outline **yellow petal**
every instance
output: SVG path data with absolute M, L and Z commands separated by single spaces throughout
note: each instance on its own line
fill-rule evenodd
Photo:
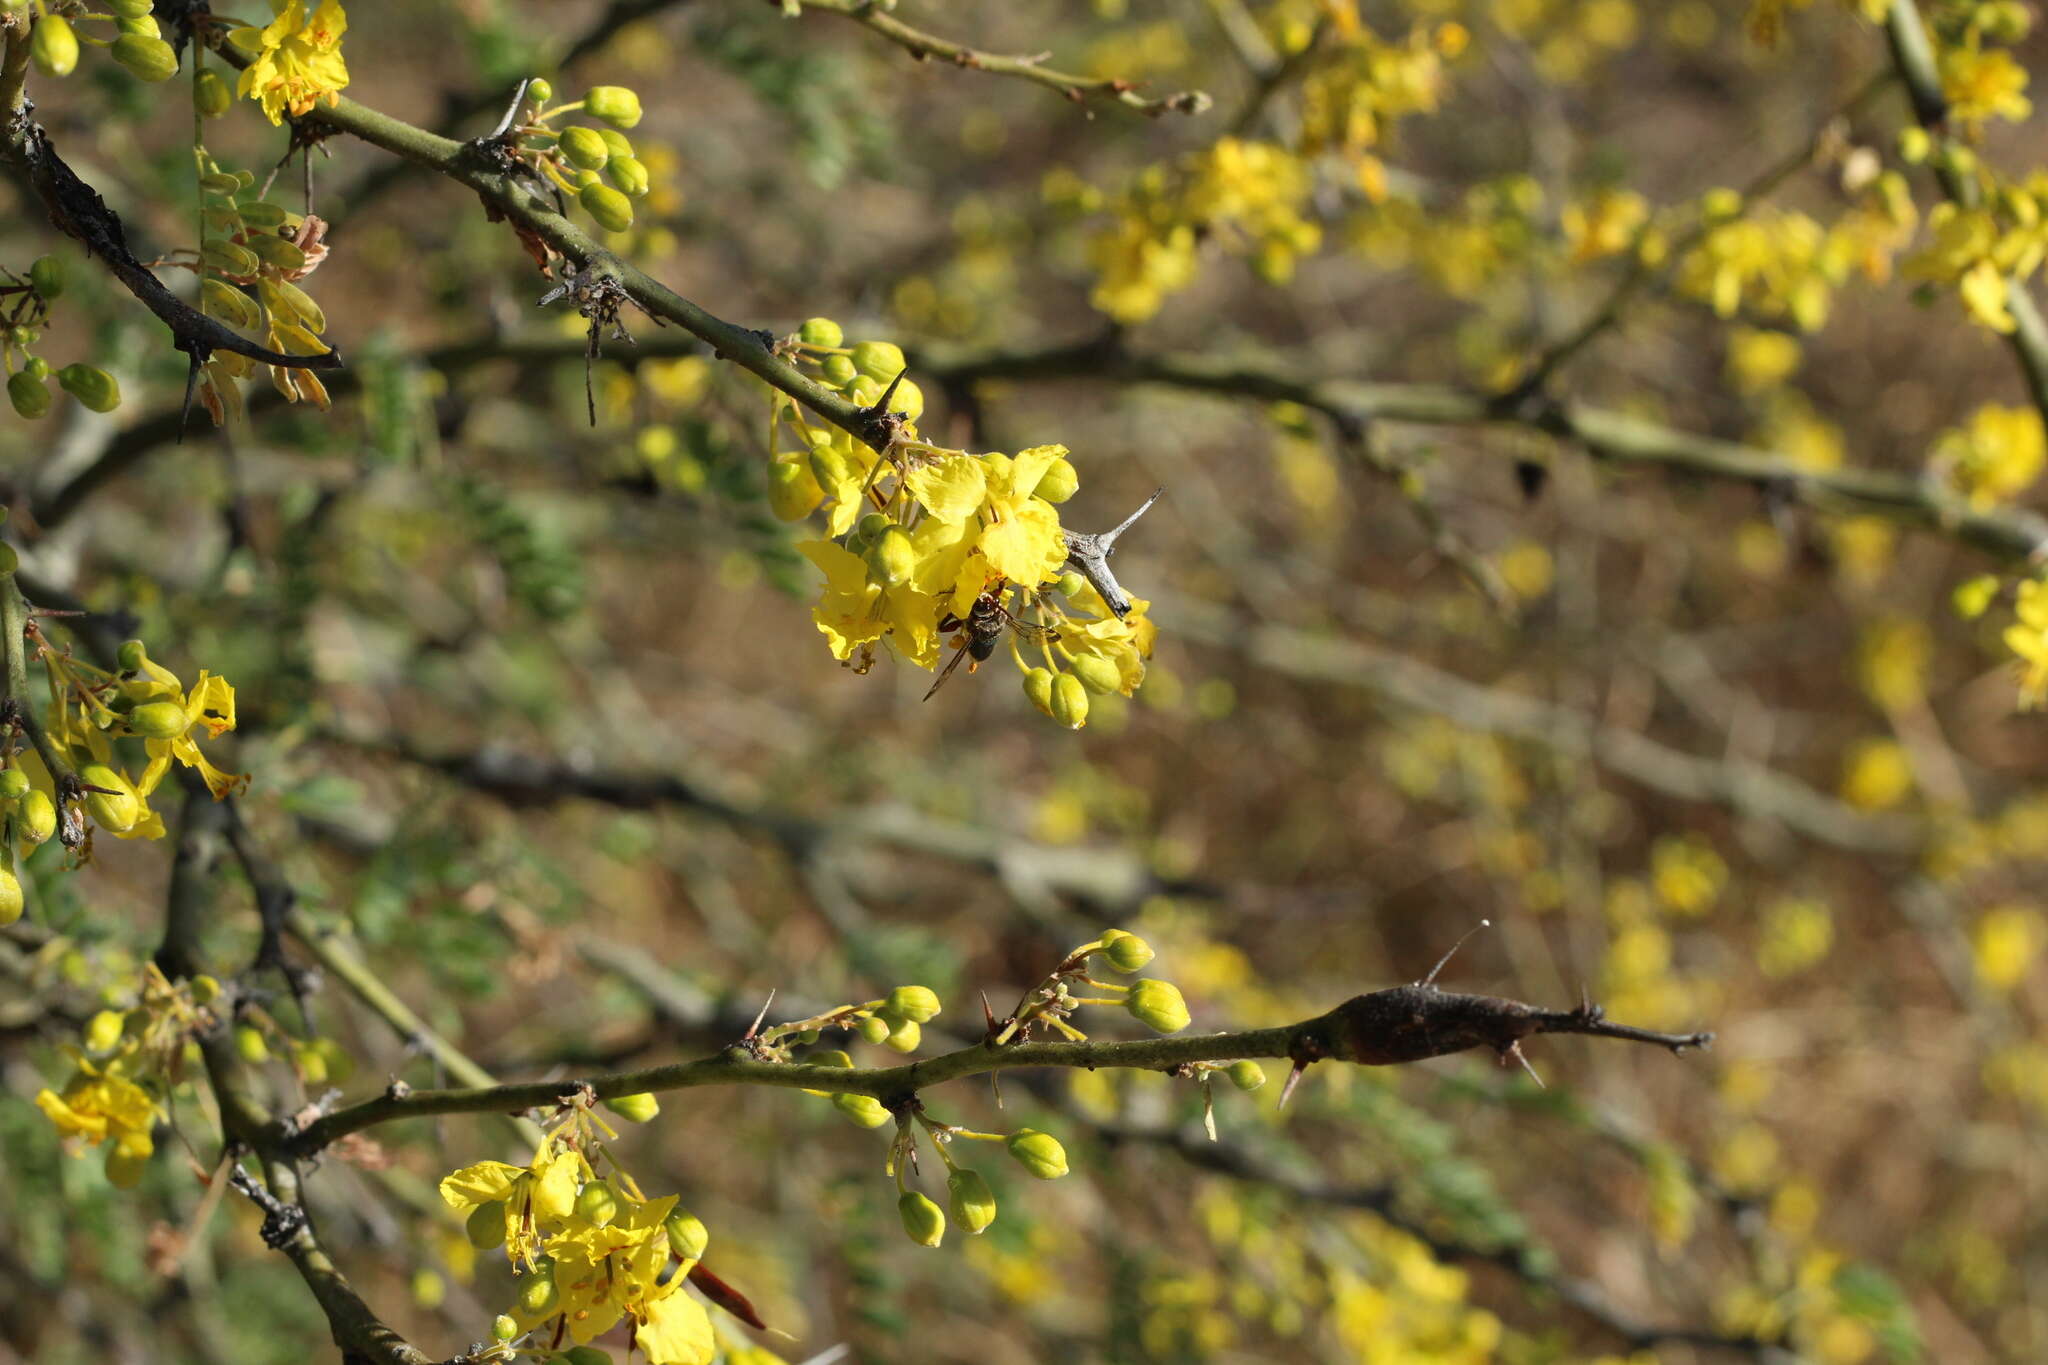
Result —
M 708 1365 L 714 1355 L 715 1343 L 708 1315 L 703 1306 L 687 1294 L 679 1291 L 679 1286 L 645 1304 L 645 1317 L 635 1331 L 635 1341 L 651 1365 Z
M 1058 517 L 1051 506 L 1033 498 L 1003 506 L 1001 519 L 984 529 L 977 545 L 998 575 L 1029 588 L 1057 577 L 1066 558 L 1066 545 Z
M 973 515 L 987 497 L 987 468 L 980 460 L 964 455 L 957 455 L 910 470 L 904 481 L 913 494 L 932 516 L 942 522 L 958 523 Z
M 480 1204 L 505 1199 L 511 1192 L 518 1179 L 528 1173 L 523 1168 L 496 1161 L 485 1161 L 459 1170 L 443 1178 L 439 1185 L 440 1196 L 450 1207 L 460 1210 L 474 1207 Z

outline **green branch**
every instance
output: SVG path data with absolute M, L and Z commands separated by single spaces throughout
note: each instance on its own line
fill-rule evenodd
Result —
M 1051 88 L 1078 104 L 1092 98 L 1117 104 L 1154 117 L 1167 112 L 1201 114 L 1211 106 L 1210 96 L 1200 91 L 1178 92 L 1152 100 L 1138 94 L 1129 80 L 1081 76 L 1047 68 L 1044 56 L 1007 56 L 986 52 L 922 31 L 897 19 L 873 0 L 801 0 L 801 8 L 844 16 L 905 49 L 920 61 L 935 59 L 965 68 L 1026 80 Z M 786 0 L 767 0 L 783 8 Z

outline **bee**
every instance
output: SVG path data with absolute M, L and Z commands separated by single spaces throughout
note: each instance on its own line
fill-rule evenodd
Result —
M 968 671 L 972 673 L 993 654 L 1007 627 L 1026 639 L 1052 642 L 1058 639 L 1057 630 L 1019 620 L 1003 604 L 1002 597 L 1007 584 L 979 594 L 964 620 L 950 612 L 940 618 L 936 627 L 941 633 L 960 631 L 952 658 L 941 671 L 923 699 L 928 701 L 948 679 L 963 659 L 971 659 Z

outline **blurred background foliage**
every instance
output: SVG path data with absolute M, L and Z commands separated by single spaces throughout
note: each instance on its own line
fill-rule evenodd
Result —
M 855 678 L 812 638 L 813 575 L 767 502 L 762 388 L 629 309 L 638 347 L 607 342 L 585 424 L 582 322 L 534 309 L 548 282 L 472 196 L 342 136 L 321 145 L 310 176 L 333 254 L 309 282 L 348 361 L 329 414 L 257 400 L 249 423 L 169 443 L 185 369 L 156 324 L 49 229 L 23 185 L 1 182 L 0 265 L 57 253 L 73 279 L 48 348 L 117 373 L 127 404 L 0 426 L 0 457 L 25 573 L 179 669 L 224 672 L 239 690 L 241 810 L 321 933 L 350 944 L 426 1023 L 500 1077 L 537 1077 L 705 1054 L 735 1036 L 769 991 L 817 1005 L 928 983 L 955 1037 L 1106 925 L 1143 933 L 1207 1030 L 1283 1023 L 1425 971 L 1483 916 L 1443 981 L 1562 1007 L 1587 992 L 1629 1023 L 1720 1031 L 1705 1058 L 1559 1039 L 1531 1050 L 1548 1089 L 1477 1056 L 1382 1072 L 1317 1068 L 1283 1117 L 1275 1091 L 1219 1094 L 1212 1146 L 1195 1089 L 1155 1075 L 1061 1074 L 928 1093 L 940 1117 L 1057 1133 L 1076 1173 L 1058 1184 L 1002 1180 L 995 1226 L 931 1252 L 899 1236 L 880 1140 L 795 1092 L 689 1090 L 622 1146 L 649 1191 L 675 1191 L 714 1231 L 714 1263 L 783 1331 L 764 1350 L 910 1361 L 2025 1361 L 2048 1352 L 2043 915 L 2048 730 L 2016 707 L 2007 604 L 1959 615 L 1957 585 L 2018 569 L 1916 515 L 1832 514 L 1787 491 L 1801 471 L 1881 471 L 2000 512 L 2038 502 L 2040 425 L 2006 344 L 1929 263 L 1937 186 L 1870 5 L 1062 0 L 897 13 L 986 48 L 1215 100 L 1206 114 L 1156 116 L 907 55 L 843 16 L 730 0 L 597 4 L 432 0 L 350 8 L 350 95 L 426 126 L 481 133 L 520 76 L 635 87 L 648 113 L 633 135 L 655 184 L 621 250 L 714 314 L 785 333 L 815 313 L 907 348 L 935 439 L 985 450 L 1064 442 L 1085 480 L 1069 524 L 1107 525 L 1163 485 L 1117 563 L 1161 627 L 1147 684 L 1068 734 L 1035 715 L 1002 662 L 921 704 L 927 676 L 890 662 Z M 242 1200 L 205 1195 L 217 1132 L 193 1095 L 138 1191 L 115 1191 L 29 1104 L 91 1011 L 128 994 L 163 930 L 165 847 L 105 842 L 82 874 L 48 848 L 26 865 L 30 914 L 0 936 L 0 1361 L 299 1361 L 328 1349 L 320 1313 Z M 459 1118 L 394 1126 L 317 1167 L 307 1196 L 343 1268 L 394 1327 L 439 1356 L 484 1337 L 509 1284 L 432 1192 L 445 1170 L 506 1152 L 502 1124 Z M 1264 383 L 1149 383 L 1104 351 L 1313 382 L 1507 389 L 1642 262 L 1657 268 L 1546 390 L 1654 426 L 1771 451 L 1780 479 L 1727 478 L 1707 460 L 1596 461 L 1527 408 L 1482 421 L 1340 423 Z M 191 244 L 193 191 L 183 93 L 95 63 L 34 89 L 40 118 L 149 254 Z M 263 1018 L 280 1105 L 446 1075 L 329 972 L 301 1017 L 274 971 Z M 1937 42 L 2039 57 L 2009 5 L 1929 7 Z M 202 954 L 229 977 L 257 950 L 250 889 L 229 873 Z M 245 105 L 204 131 L 219 163 L 266 173 L 286 139 Z M 1973 150 L 2017 185 L 2048 157 L 2039 121 L 1989 118 Z M 1693 222 L 1740 220 L 1686 255 Z

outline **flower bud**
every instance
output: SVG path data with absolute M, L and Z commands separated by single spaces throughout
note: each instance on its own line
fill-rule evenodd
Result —
M 16 823 L 16 832 L 30 844 L 39 845 L 47 841 L 55 832 L 56 822 L 55 804 L 50 794 L 37 789 L 31 789 L 22 799 Z
M 559 1294 L 554 1278 L 552 1261 L 543 1258 L 521 1284 L 518 1293 L 519 1308 L 530 1317 L 543 1317 L 551 1313 L 558 1302 Z
M 917 566 L 917 554 L 909 535 L 898 525 L 891 525 L 883 530 L 866 552 L 865 561 L 875 581 L 885 586 L 894 586 L 910 580 Z
M 789 455 L 778 458 L 770 467 L 768 481 L 768 500 L 772 511 L 777 518 L 786 522 L 801 520 L 817 507 L 823 498 L 823 492 L 805 458 L 799 455 Z
M 152 14 L 133 17 L 122 16 L 116 18 L 117 29 L 123 34 L 136 34 L 154 38 L 161 37 L 160 27 Z
M 1068 459 L 1061 458 L 1055 460 L 1045 471 L 1034 491 L 1037 497 L 1056 504 L 1066 502 L 1078 489 L 1078 473 Z
M 979 1235 L 994 1221 L 997 1211 L 996 1201 L 985 1179 L 976 1171 L 965 1167 L 954 1169 L 947 1179 L 951 1217 L 971 1235 Z
M 1098 695 L 1117 693 L 1122 690 L 1122 673 L 1113 662 L 1098 655 L 1077 654 L 1070 664 L 1071 670 L 1087 690 Z
M 614 156 L 610 160 L 605 171 L 616 187 L 627 195 L 637 198 L 646 196 L 651 188 L 651 176 L 644 164 L 634 156 Z
M 604 1101 L 606 1107 L 623 1118 L 636 1123 L 646 1123 L 659 1114 L 659 1104 L 655 1094 L 642 1092 L 617 1097 Z
M 851 358 L 858 372 L 884 384 L 896 378 L 906 367 L 903 353 L 899 347 L 890 342 L 870 340 L 858 343 L 852 350 Z
M 941 1004 L 935 992 L 921 985 L 898 986 L 891 991 L 883 1006 L 883 1013 L 920 1023 L 928 1022 L 941 1012 Z
M 794 1040 L 798 1045 L 808 1046 L 819 1041 L 821 1036 L 821 1029 L 811 1028 L 802 1031 L 795 1036 Z
M 65 271 L 62 263 L 56 256 L 47 254 L 38 258 L 30 267 L 28 274 L 31 283 L 37 293 L 46 300 L 54 300 L 63 294 L 66 282 Z
M 507 1206 L 503 1203 L 494 1201 L 480 1204 L 472 1210 L 465 1223 L 465 1233 L 470 1243 L 478 1249 L 487 1250 L 502 1246 L 506 1239 L 505 1215 Z
M 664 1223 L 664 1229 L 671 1251 L 685 1261 L 701 1259 L 708 1245 L 708 1231 L 702 1221 L 689 1212 L 678 1209 L 670 1214 Z
M 130 639 L 122 643 L 117 654 L 117 663 L 123 673 L 134 673 L 140 671 L 147 661 L 146 645 L 140 639 Z
M 930 1199 L 918 1191 L 905 1191 L 899 1198 L 899 1212 L 906 1233 L 913 1242 L 926 1247 L 936 1247 L 941 1244 L 945 1230 L 945 1213 Z
M 31 788 L 27 774 L 19 768 L 8 768 L 0 771 L 0 800 L 15 801 L 26 795 Z
M 542 106 L 552 99 L 553 93 L 552 83 L 544 78 L 534 78 L 528 82 L 527 93 L 529 98 Z
M 178 58 L 171 45 L 155 35 L 136 32 L 125 32 L 113 42 L 111 52 L 114 59 L 139 79 L 148 82 L 160 82 L 177 74 Z
M 105 764 L 90 764 L 79 771 L 79 778 L 88 785 L 108 790 L 85 793 L 85 804 L 93 819 L 110 832 L 119 834 L 132 829 L 141 817 L 143 806 L 124 777 Z
M 591 116 L 620 129 L 631 129 L 639 123 L 642 117 L 641 105 L 637 93 L 623 86 L 593 86 L 586 94 L 584 101 L 585 111 Z
M 1022 686 L 1027 697 L 1038 710 L 1047 715 L 1051 715 L 1051 702 L 1054 676 L 1048 668 L 1034 667 L 1025 673 Z
M 519 1335 L 519 1329 L 515 1320 L 509 1315 L 501 1314 L 495 1318 L 492 1327 L 492 1333 L 495 1340 L 501 1343 L 509 1343 Z
M 25 904 L 23 889 L 15 873 L 10 869 L 0 867 L 0 927 L 12 924 L 21 917 Z
M 79 42 L 69 22 L 60 15 L 46 14 L 35 22 L 30 39 L 30 57 L 42 75 L 54 78 L 66 76 L 76 67 L 79 54 Z
M 48 362 L 40 356 L 30 356 L 25 363 L 25 372 L 38 381 L 46 380 L 51 372 Z
M 610 158 L 610 148 L 595 129 L 577 126 L 563 130 L 559 138 L 559 148 L 566 159 L 580 170 L 598 171 L 604 169 Z
M 1153 960 L 1154 952 L 1145 941 L 1126 931 L 1111 929 L 1102 936 L 1104 947 L 1099 951 L 1116 971 L 1127 974 L 1141 970 Z
M 1081 573 L 1066 570 L 1060 577 L 1057 584 L 1057 589 L 1064 598 L 1072 599 L 1087 586 L 1087 580 Z
M 126 1016 L 120 1011 L 108 1009 L 97 1012 L 87 1023 L 83 1036 L 88 1051 L 98 1053 L 111 1052 L 120 1042 L 125 1030 Z
M 60 386 L 87 407 L 96 412 L 104 413 L 111 411 L 119 405 L 121 398 L 118 383 L 112 375 L 102 369 L 81 363 L 74 363 L 57 372 L 57 376 Z
M 826 356 L 821 366 L 821 380 L 834 387 L 843 387 L 856 378 L 858 372 L 851 358 L 843 353 Z
M 882 1044 L 889 1036 L 891 1029 L 888 1021 L 874 1015 L 868 1015 L 860 1019 L 855 1026 L 856 1031 L 863 1040 L 871 1044 Z
M 155 739 L 171 739 L 186 732 L 191 723 L 183 707 L 173 702 L 161 701 L 137 705 L 127 716 L 128 725 L 136 734 Z
M 300 1046 L 295 1045 L 292 1050 L 295 1063 L 302 1080 L 309 1088 L 325 1084 L 329 1078 L 327 1063 L 324 1054 L 310 1044 Z
M 215 72 L 208 70 L 202 72 L 197 81 L 194 93 L 195 107 L 201 116 L 208 119 L 216 119 L 225 115 L 232 105 L 233 94 L 223 79 Z
M 1068 1173 L 1067 1157 L 1062 1146 L 1052 1135 L 1024 1127 L 1009 1135 L 1005 1141 L 1006 1149 L 1032 1176 L 1047 1180 L 1058 1178 Z
M 583 186 L 577 195 L 581 205 L 599 225 L 611 232 L 622 232 L 630 228 L 635 218 L 630 200 L 623 194 L 609 186 L 593 183 Z
M 815 480 L 821 490 L 835 487 L 848 481 L 852 476 L 852 468 L 844 451 L 828 440 L 813 445 L 809 453 L 809 462 Z
M 831 1101 L 840 1112 L 857 1125 L 866 1128 L 874 1128 L 890 1122 L 890 1116 L 886 1108 L 872 1096 L 846 1093 L 834 1094 Z
M 821 1051 L 807 1059 L 811 1064 L 842 1069 L 853 1069 L 855 1064 L 848 1053 L 837 1049 Z
M 10 376 L 7 381 L 8 396 L 16 412 L 25 419 L 38 419 L 47 414 L 51 405 L 51 395 L 41 379 L 24 369 Z
M 886 1046 L 900 1053 L 908 1054 L 916 1050 L 921 1040 L 921 1026 L 914 1019 L 898 1018 L 892 1022 L 884 1040 Z
M 1069 673 L 1062 672 L 1054 678 L 1051 701 L 1051 713 L 1056 722 L 1069 729 L 1077 730 L 1086 725 L 1089 707 L 1088 691 L 1080 679 Z
M 815 317 L 805 321 L 799 330 L 799 340 L 807 345 L 825 348 L 836 348 L 842 346 L 844 338 L 843 330 L 835 320 L 822 317 Z
M 117 1144 L 109 1148 L 105 1164 L 105 1173 L 110 1183 L 119 1189 L 132 1189 L 139 1183 L 146 1172 L 150 1154 L 150 1148 L 137 1149 Z
M 1226 1074 L 1231 1083 L 1240 1091 L 1251 1092 L 1261 1087 L 1267 1081 L 1262 1067 L 1255 1061 L 1245 1059 L 1232 1063 L 1226 1070 Z
M 607 1227 L 619 1213 L 618 1197 L 606 1182 L 593 1181 L 586 1184 L 576 1199 L 575 1212 L 578 1217 L 597 1227 Z
M 118 18 L 127 19 L 147 17 L 152 15 L 154 0 L 111 0 L 109 8 Z
M 217 978 L 207 974 L 201 974 L 191 977 L 189 984 L 191 998 L 196 1005 L 203 1006 L 210 1004 L 221 995 L 221 986 Z
M 611 1357 L 607 1352 L 589 1345 L 574 1346 L 563 1353 L 559 1359 L 566 1365 L 611 1365 Z
M 1188 1026 L 1191 1017 L 1179 989 L 1170 983 L 1154 979 L 1145 979 L 1134 983 L 1124 1002 L 1129 1013 L 1148 1027 L 1162 1034 L 1174 1033 Z
M 603 127 L 595 130 L 604 141 L 612 158 L 635 156 L 634 146 L 624 134 L 611 127 Z
M 234 1039 L 238 1055 L 246 1062 L 252 1065 L 261 1064 L 269 1059 L 270 1053 L 264 1036 L 260 1029 L 248 1024 L 239 1024 L 234 1031 Z

